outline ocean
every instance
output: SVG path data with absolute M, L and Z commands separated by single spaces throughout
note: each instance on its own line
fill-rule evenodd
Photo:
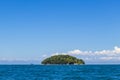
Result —
M 120 65 L 0 65 L 0 80 L 120 80 Z

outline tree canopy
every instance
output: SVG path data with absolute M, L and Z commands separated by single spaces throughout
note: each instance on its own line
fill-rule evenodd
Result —
M 68 55 L 54 55 L 56 56 L 52 56 L 48 58 L 47 58 L 40 63 L 44 64 L 85 64 L 85 63 L 82 59 L 78 59 L 75 57 Z

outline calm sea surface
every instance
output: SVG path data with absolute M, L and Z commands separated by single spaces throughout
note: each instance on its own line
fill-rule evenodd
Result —
M 120 80 L 120 65 L 0 65 L 0 80 Z

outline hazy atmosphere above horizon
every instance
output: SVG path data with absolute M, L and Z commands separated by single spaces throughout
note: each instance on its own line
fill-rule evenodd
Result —
M 25 64 L 27 63 L 40 64 L 41 60 L 48 57 L 52 55 L 65 54 L 67 54 L 75 56 L 82 59 L 88 64 L 120 64 L 120 9 L 120 1 L 118 0 L 0 0 L 0 64 Z

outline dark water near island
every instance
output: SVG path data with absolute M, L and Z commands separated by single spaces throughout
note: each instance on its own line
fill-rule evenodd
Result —
M 120 65 L 0 65 L 0 80 L 120 80 Z

